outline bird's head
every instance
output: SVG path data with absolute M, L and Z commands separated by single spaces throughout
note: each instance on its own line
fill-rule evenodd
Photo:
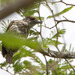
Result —
M 43 22 L 36 20 L 38 19 L 33 16 L 29 16 L 25 18 L 22 20 L 28 22 L 28 27 L 30 27 L 30 28 L 34 26 L 36 24 L 42 23 Z

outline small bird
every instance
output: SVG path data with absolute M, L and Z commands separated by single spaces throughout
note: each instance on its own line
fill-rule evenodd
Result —
M 28 36 L 30 29 L 31 28 L 35 25 L 39 23 L 43 23 L 42 22 L 37 20 L 38 19 L 33 16 L 29 16 L 21 20 L 17 20 L 11 21 L 11 22 L 8 26 L 6 32 L 6 33 L 9 32 L 11 33 L 12 32 L 16 34 L 21 35 Z M 3 57 L 7 58 L 6 59 L 6 62 L 10 64 L 12 64 L 13 56 L 16 51 L 19 51 L 17 50 L 11 50 L 10 48 L 10 50 L 6 48 L 3 44 L 2 42 L 2 53 Z

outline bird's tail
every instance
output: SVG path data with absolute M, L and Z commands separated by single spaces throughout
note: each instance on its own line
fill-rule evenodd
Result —
M 13 54 L 9 54 L 9 52 L 6 56 L 6 62 L 10 64 L 12 64 L 13 56 Z

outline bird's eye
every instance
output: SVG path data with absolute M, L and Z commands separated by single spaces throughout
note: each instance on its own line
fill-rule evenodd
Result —
M 35 18 L 31 18 L 31 20 L 35 20 Z

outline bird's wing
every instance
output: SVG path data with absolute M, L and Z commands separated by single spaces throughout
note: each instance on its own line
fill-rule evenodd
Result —
M 8 27 L 6 31 L 6 32 L 10 32 L 19 33 L 17 34 L 21 33 L 19 29 L 17 24 L 18 24 L 19 21 L 11 21 L 11 22 Z
M 14 21 L 11 21 L 9 25 L 8 26 L 6 31 L 8 31 L 11 26 L 13 25 Z

